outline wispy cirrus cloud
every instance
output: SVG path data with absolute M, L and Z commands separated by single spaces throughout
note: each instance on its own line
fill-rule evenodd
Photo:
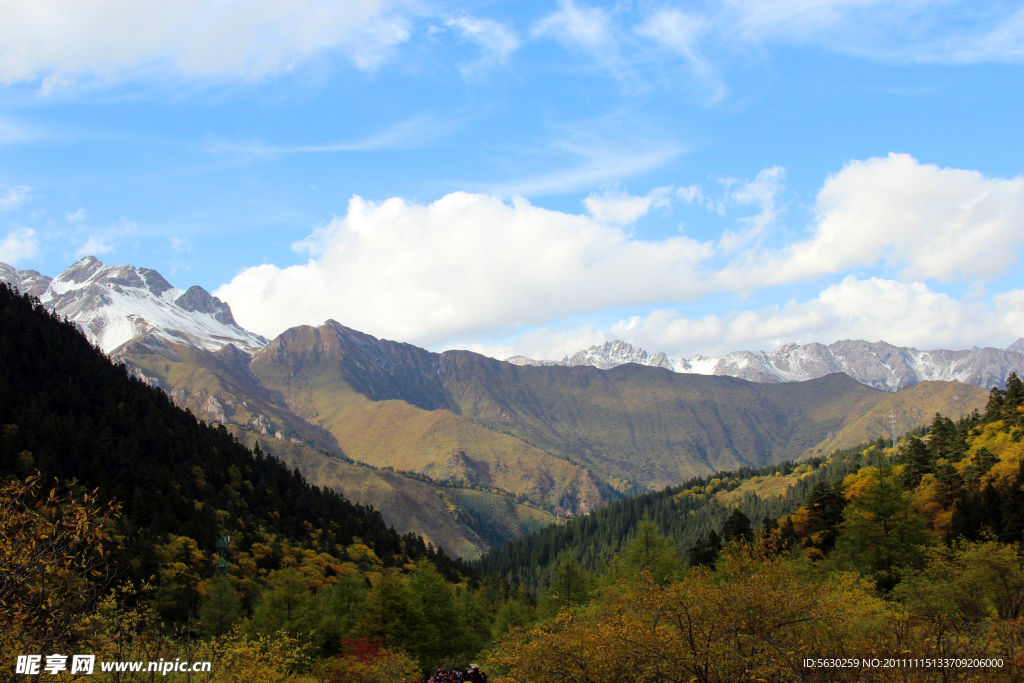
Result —
M 465 76 L 474 76 L 493 67 L 505 64 L 510 54 L 520 46 L 520 40 L 514 29 L 503 23 L 490 19 L 463 15 L 446 20 L 446 25 L 455 30 L 465 39 L 474 42 L 479 48 L 482 54 L 478 60 L 460 65 L 460 69 Z
M 420 114 L 399 122 L 378 133 L 356 140 L 310 144 L 272 144 L 260 142 L 241 142 L 218 140 L 204 146 L 207 151 L 218 153 L 232 153 L 250 156 L 271 158 L 283 155 L 350 152 L 420 148 L 448 135 L 457 129 L 466 120 L 459 116 L 440 117 L 430 114 Z

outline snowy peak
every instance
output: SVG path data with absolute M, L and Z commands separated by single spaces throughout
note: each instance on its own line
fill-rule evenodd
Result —
M 0 281 L 11 285 L 23 293 L 38 297 L 45 291 L 51 282 L 51 278 L 43 275 L 34 270 L 17 270 L 8 264 L 0 262 Z
M 1024 376 L 1024 337 L 1006 349 L 986 348 L 957 351 L 943 350 L 922 351 L 908 347 L 898 347 L 882 341 L 844 340 L 827 346 L 817 343 L 802 345 L 790 343 L 770 352 L 735 351 L 717 359 L 699 355 L 684 359 L 668 359 L 664 353 L 652 355 L 623 341 L 607 342 L 556 361 L 535 360 L 522 356 L 507 358 L 508 362 L 519 365 L 590 365 L 605 370 L 628 362 L 670 369 L 682 373 L 727 376 L 763 383 L 804 381 L 842 372 L 864 384 L 880 390 L 893 392 L 923 381 L 957 381 L 980 387 L 1005 386 L 1006 379 L 1011 372 Z
M 200 286 L 192 286 L 173 302 L 186 311 L 210 314 L 218 321 L 226 325 L 237 326 L 234 320 L 229 306 L 210 294 Z
M 674 370 L 672 362 L 662 353 L 651 355 L 641 348 L 635 347 L 628 343 L 617 340 L 577 352 L 558 361 L 537 360 L 522 356 L 512 356 L 505 360 L 516 365 L 549 366 L 592 366 L 601 369 L 609 369 L 624 364 L 631 363 Z
M 146 336 L 181 345 L 216 351 L 230 344 L 251 354 L 266 344 L 266 339 L 237 326 L 228 305 L 197 286 L 185 290 L 175 289 L 158 271 L 126 265 L 108 266 L 91 255 L 78 261 L 52 280 L 33 271 L 17 271 L 6 264 L 0 264 L 0 279 L 11 283 L 21 291 L 36 295 L 47 309 L 76 323 L 86 336 L 109 355 L 126 344 Z

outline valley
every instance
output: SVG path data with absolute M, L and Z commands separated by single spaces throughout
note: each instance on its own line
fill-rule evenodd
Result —
M 116 361 L 209 424 L 225 424 L 244 444 L 261 446 L 304 474 L 310 482 L 342 492 L 350 500 L 377 508 L 400 533 L 415 532 L 453 555 L 470 558 L 543 526 L 593 512 L 611 501 L 725 471 L 823 455 L 888 433 L 887 416 L 894 413 L 901 433 L 926 422 L 937 412 L 960 416 L 985 407 L 988 390 L 956 381 L 923 381 L 893 391 L 874 388 L 839 371 L 802 381 L 754 381 L 716 374 L 699 374 L 634 362 L 599 368 L 593 363 L 535 364 L 501 361 L 468 351 L 431 352 L 409 344 L 379 339 L 330 320 L 319 326 L 297 326 L 268 341 L 237 326 L 228 306 L 199 289 L 175 290 L 155 271 L 83 260 L 54 279 L 8 268 L 1 274 L 39 293 L 53 311 L 70 316 L 96 343 L 118 344 L 104 350 Z M 621 361 L 637 350 L 614 348 Z

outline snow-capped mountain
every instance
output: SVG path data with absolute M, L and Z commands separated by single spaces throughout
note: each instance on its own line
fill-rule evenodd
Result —
M 228 305 L 197 286 L 184 290 L 175 288 L 155 270 L 128 265 L 107 266 L 91 255 L 80 260 L 53 279 L 30 270 L 18 270 L 0 262 L 0 280 L 11 284 L 23 292 L 38 296 L 45 308 L 76 323 L 89 339 L 109 355 L 128 342 L 147 336 L 182 345 L 214 351 L 231 344 L 248 353 L 252 353 L 266 345 L 267 340 L 238 326 L 234 320 Z
M 802 381 L 842 371 L 864 384 L 881 390 L 894 391 L 929 380 L 957 381 L 980 387 L 1003 386 L 1010 371 L 1024 376 L 1024 337 L 1006 349 L 987 348 L 956 351 L 942 350 L 923 351 L 908 347 L 897 347 L 882 341 L 873 343 L 860 340 L 845 340 L 827 346 L 815 343 L 805 345 L 789 344 L 771 352 L 736 351 L 717 359 L 699 355 L 686 359 L 668 359 L 664 353 L 652 354 L 621 341 L 609 342 L 565 357 L 560 361 L 538 361 L 522 356 L 513 356 L 507 361 L 519 365 L 588 365 L 604 369 L 627 363 L 636 363 L 687 373 L 730 376 L 762 383 Z
M 571 356 L 565 356 L 561 361 L 538 361 L 522 356 L 512 356 L 506 361 L 518 365 L 563 366 L 571 367 L 581 365 L 593 366 L 602 369 L 608 369 L 620 365 L 630 363 L 673 369 L 664 353 L 659 353 L 652 356 L 642 349 L 634 347 L 630 344 L 620 341 L 611 341 L 599 346 L 594 346 L 587 350 L 578 351 Z

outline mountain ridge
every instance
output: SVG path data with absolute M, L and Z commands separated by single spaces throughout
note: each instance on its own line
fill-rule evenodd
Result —
M 229 306 L 197 285 L 184 290 L 175 288 L 155 270 L 127 265 L 112 266 L 104 264 L 93 256 L 86 256 L 53 279 L 31 270 L 17 270 L 6 264 L 0 264 L 0 280 L 38 298 L 46 309 L 75 323 L 88 339 L 109 355 L 115 354 L 119 347 L 146 336 L 209 350 L 218 350 L 229 344 L 249 352 L 256 351 L 268 342 L 265 338 L 243 329 L 235 322 Z
M 544 367 L 589 365 L 604 370 L 630 363 L 662 368 L 681 373 L 735 377 L 761 383 L 777 383 L 810 380 L 840 371 L 873 388 L 893 392 L 926 381 L 957 381 L 982 388 L 1003 387 L 1011 371 L 1024 376 L 1024 337 L 1005 349 L 990 347 L 956 351 L 942 349 L 923 351 L 910 347 L 899 347 L 883 341 L 843 340 L 827 345 L 816 343 L 801 345 L 790 343 L 770 352 L 735 351 L 717 359 L 698 354 L 690 358 L 671 359 L 663 352 L 651 354 L 620 339 L 577 352 L 558 361 L 536 360 L 520 355 L 507 358 L 509 363 Z

